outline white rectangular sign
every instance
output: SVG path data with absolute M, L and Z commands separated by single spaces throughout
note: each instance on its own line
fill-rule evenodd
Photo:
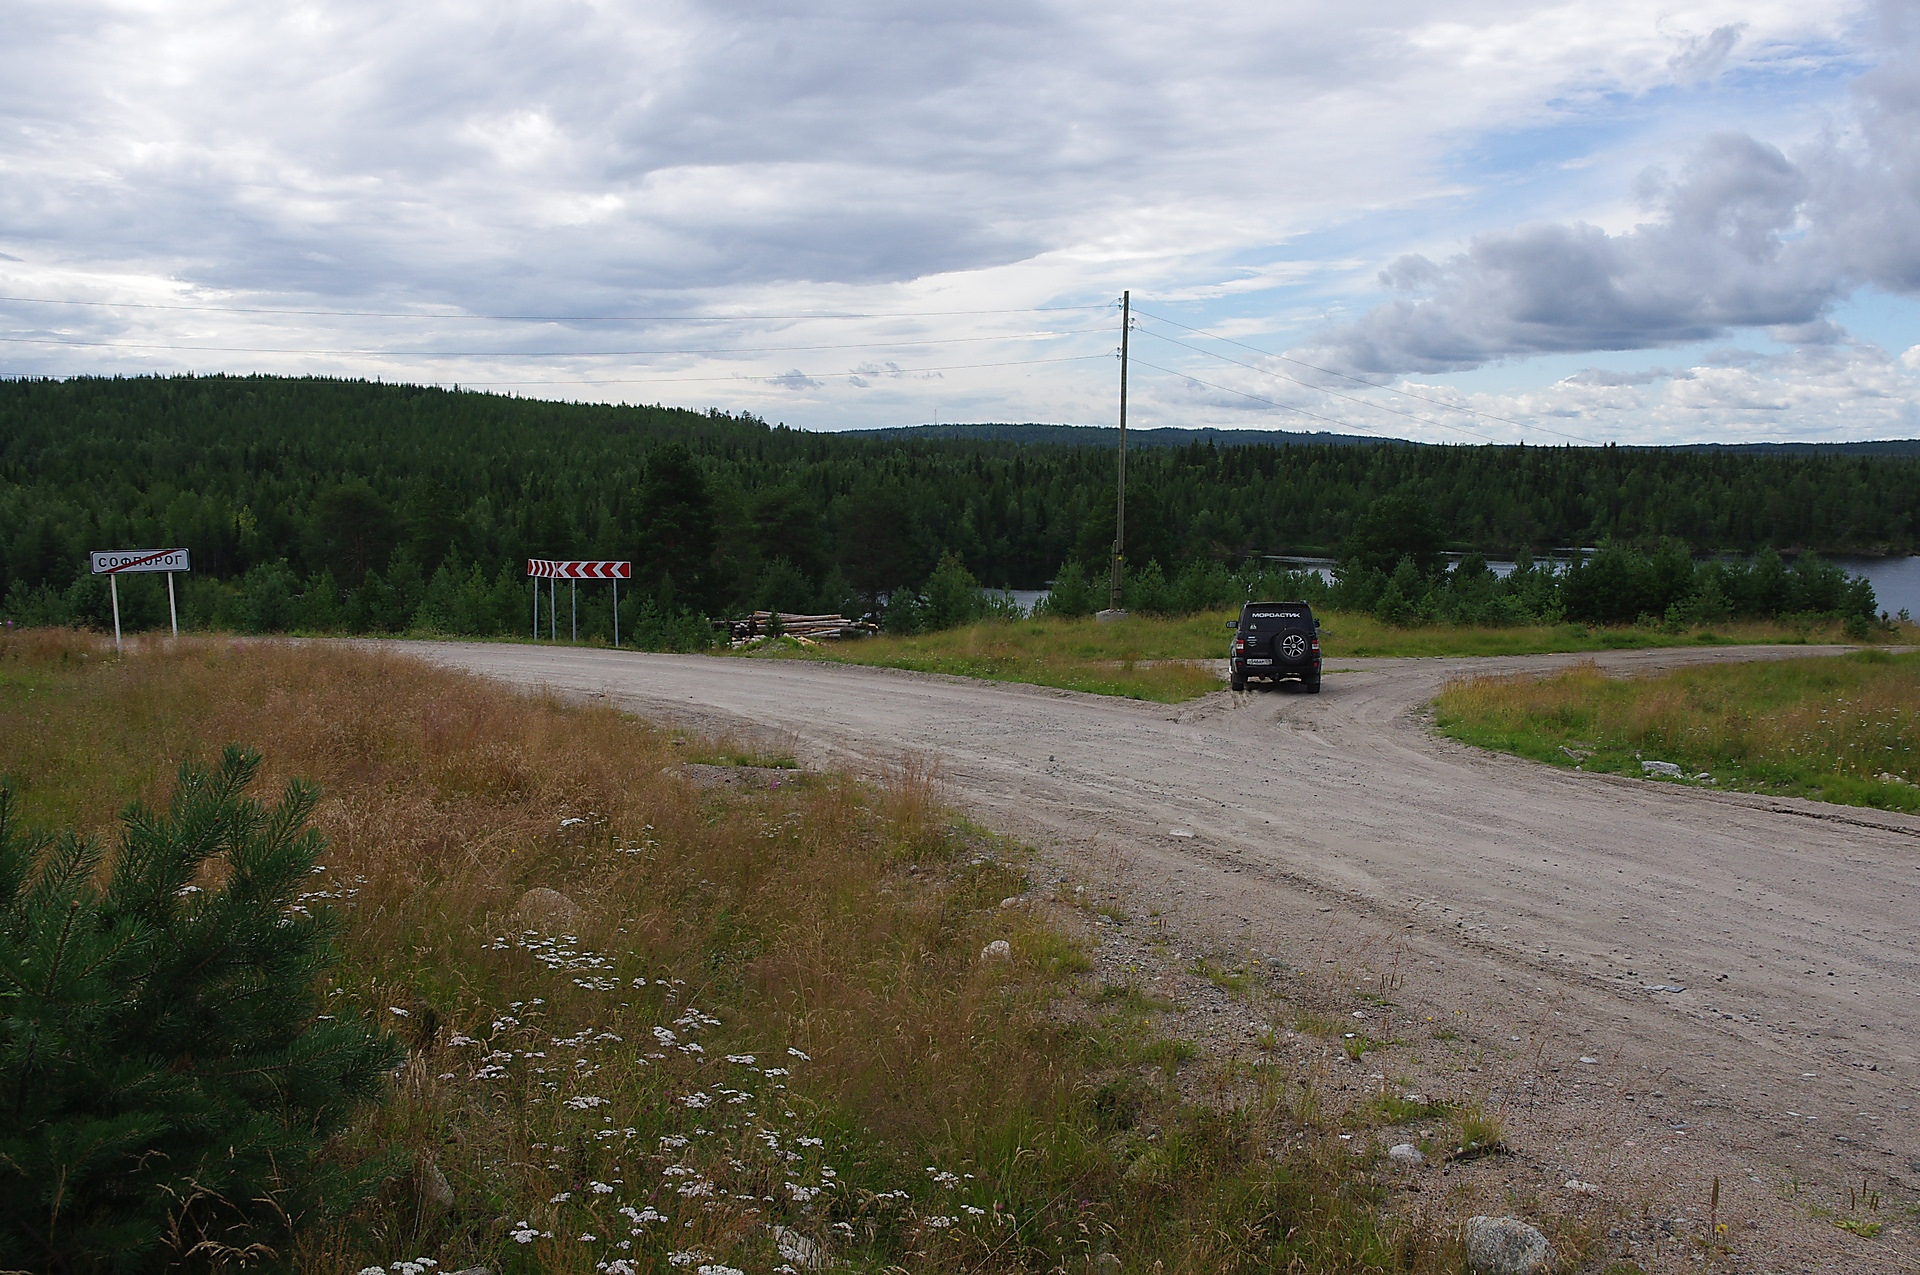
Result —
M 92 574 L 119 574 L 149 572 L 190 572 L 188 548 L 162 550 L 96 551 L 91 553 Z

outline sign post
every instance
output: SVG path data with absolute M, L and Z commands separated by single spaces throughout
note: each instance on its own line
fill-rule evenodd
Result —
M 545 578 L 549 584 L 549 606 L 550 640 L 557 640 L 557 579 L 569 579 L 572 604 L 572 634 L 574 642 L 578 642 L 577 580 L 604 580 L 611 581 L 613 592 L 613 634 L 615 647 L 620 645 L 618 621 L 618 580 L 631 578 L 631 562 L 599 560 L 554 560 L 528 559 L 527 573 L 533 582 L 533 637 L 538 640 L 538 581 Z
M 173 573 L 190 570 L 189 549 L 177 548 L 163 550 L 95 551 L 90 554 L 92 574 L 108 574 L 113 613 L 116 653 L 121 650 L 121 627 L 117 594 L 117 579 L 120 574 L 163 572 L 167 577 L 171 634 L 177 638 L 178 628 Z

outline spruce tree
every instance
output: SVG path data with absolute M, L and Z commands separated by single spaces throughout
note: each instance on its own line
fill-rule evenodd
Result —
M 368 1179 L 324 1164 L 321 1149 L 360 1103 L 380 1097 L 402 1052 L 391 1038 L 353 1017 L 322 1015 L 316 981 L 331 963 L 340 920 L 326 909 L 301 905 L 325 841 L 308 824 L 319 790 L 295 780 L 272 809 L 244 796 L 261 763 L 259 753 L 230 745 L 216 768 L 182 764 L 167 811 L 129 806 L 112 856 L 95 840 L 22 829 L 11 790 L 0 785 L 0 1245 L 9 1265 L 61 1272 L 134 1271 L 271 1256 L 303 1216 L 352 1203 Z

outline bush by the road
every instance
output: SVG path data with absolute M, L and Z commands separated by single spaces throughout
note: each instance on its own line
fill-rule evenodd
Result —
M 293 782 L 271 810 L 244 796 L 260 765 L 260 754 L 229 747 L 216 768 L 182 764 L 167 811 L 129 806 L 111 858 L 97 841 L 68 832 L 57 836 L 23 829 L 11 787 L 0 787 L 0 1115 L 0 1244 L 14 1264 L 61 1272 L 156 1271 L 186 1260 L 212 1267 L 282 1249 L 289 1230 L 324 1209 L 342 1213 L 363 1194 L 364 1177 L 320 1156 L 327 1139 L 354 1119 L 357 1105 L 383 1096 L 400 1050 L 389 1037 L 317 999 L 316 982 L 332 964 L 340 921 L 312 894 L 334 894 L 314 878 L 324 843 L 306 824 L 319 797 L 312 785 Z M 94 879 L 110 865 L 103 889 Z

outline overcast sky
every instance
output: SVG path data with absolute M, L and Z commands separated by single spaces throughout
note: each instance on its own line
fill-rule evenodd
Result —
M 17 376 L 170 371 L 308 373 L 467 385 L 535 396 L 721 407 L 817 430 L 963 420 L 1114 423 L 1121 289 L 1136 305 L 1130 424 L 1345 430 L 1442 441 L 1706 441 L 1920 437 L 1920 4 L 1705 0 L 1421 3 L 796 3 L 220 3 L 216 0 L 0 0 L 0 370 Z

